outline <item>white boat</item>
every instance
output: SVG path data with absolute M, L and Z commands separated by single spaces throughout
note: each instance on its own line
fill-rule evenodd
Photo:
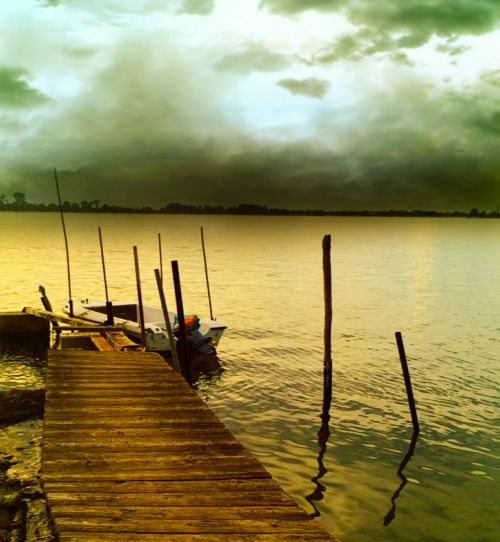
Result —
M 188 327 L 188 335 L 193 342 L 196 349 L 202 353 L 213 353 L 223 333 L 227 326 L 217 321 L 200 319 L 195 315 L 188 315 L 186 321 L 189 317 L 194 324 Z M 161 308 L 143 304 L 146 342 L 146 349 L 153 351 L 170 351 L 170 344 L 163 312 Z M 141 343 L 141 335 L 139 309 L 137 302 L 112 302 L 114 324 L 123 328 L 124 333 L 137 342 Z M 73 301 L 73 316 L 102 325 L 108 321 L 106 302 L 85 300 L 80 302 Z M 169 317 L 172 329 L 177 327 L 176 314 L 169 311 Z M 69 315 L 69 305 L 65 305 L 63 310 Z

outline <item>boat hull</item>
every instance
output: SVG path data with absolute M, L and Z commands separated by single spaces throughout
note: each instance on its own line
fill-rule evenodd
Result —
M 171 347 L 162 310 L 153 306 L 146 305 L 143 307 L 145 324 L 146 350 L 162 352 L 170 351 Z M 136 342 L 141 343 L 141 331 L 137 304 L 125 302 L 114 302 L 112 305 L 114 321 L 114 325 L 121 326 L 125 334 Z M 200 319 L 198 329 L 191 332 L 190 336 L 200 352 L 205 353 L 214 352 L 226 328 L 224 324 L 211 320 Z M 104 324 L 107 320 L 107 313 L 106 304 L 100 301 L 92 302 L 73 302 L 73 316 L 99 324 Z M 169 318 L 172 329 L 175 325 L 175 314 L 169 311 Z M 67 304 L 63 310 L 69 314 L 69 308 Z

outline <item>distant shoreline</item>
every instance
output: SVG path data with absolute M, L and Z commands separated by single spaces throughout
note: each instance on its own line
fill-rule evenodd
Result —
M 481 218 L 500 218 L 499 209 L 489 212 L 475 208 L 468 212 L 458 211 L 409 210 L 394 209 L 386 210 L 364 210 L 360 211 L 350 210 L 294 210 L 279 208 L 269 208 L 263 205 L 253 204 L 243 204 L 228 207 L 204 205 L 200 206 L 177 203 L 170 203 L 158 209 L 154 209 L 150 206 L 136 207 L 126 207 L 114 205 L 102 204 L 96 200 L 89 202 L 85 200 L 79 203 L 64 201 L 61 209 L 66 213 L 148 214 L 221 215 L 272 216 L 316 216 L 323 217 L 334 216 L 377 217 L 404 217 Z M 26 201 L 23 193 L 14 194 L 15 201 L 9 203 L 4 196 L 0 201 L 0 211 L 29 212 L 60 212 L 58 204 L 31 203 Z

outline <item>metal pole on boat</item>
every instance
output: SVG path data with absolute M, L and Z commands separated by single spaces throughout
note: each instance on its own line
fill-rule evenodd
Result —
M 201 232 L 201 240 L 203 253 L 205 273 L 206 281 L 208 296 L 210 312 L 210 316 L 211 320 L 214 320 L 212 306 L 210 289 L 208 273 L 206 253 L 205 248 L 203 227 L 200 228 Z
M 60 213 L 63 231 L 64 236 L 66 253 L 67 269 L 67 273 L 69 296 L 69 313 L 70 317 L 74 317 L 73 308 L 73 304 L 71 288 L 70 263 L 68 242 L 63 211 L 60 191 L 57 173 L 55 166 L 54 169 L 54 173 Z
M 172 354 L 173 367 L 177 372 L 181 372 L 176 346 L 176 342 L 173 334 L 169 315 L 165 297 L 162 282 L 160 271 L 158 268 L 154 270 L 160 298 L 162 309 L 166 325 L 167 333 L 169 339 L 170 347 Z
M 112 326 L 114 323 L 112 304 L 109 300 L 107 282 L 106 271 L 104 253 L 102 235 L 101 228 L 99 225 L 98 229 L 100 245 L 101 257 L 103 272 L 105 292 L 106 303 L 107 319 L 108 317 L 107 323 Z
M 161 236 L 159 232 L 158 234 L 159 256 L 159 262 L 160 266 L 159 268 L 161 285 L 163 286 L 163 268 L 162 253 L 162 249 Z
M 396 332 L 395 335 L 399 353 L 402 369 L 408 400 L 412 421 L 414 432 L 418 434 L 420 429 L 412 387 L 408 366 L 402 336 L 400 332 Z
M 181 364 L 182 372 L 189 385 L 192 385 L 191 377 L 188 365 L 187 344 L 187 331 L 185 323 L 185 319 L 182 296 L 180 277 L 178 263 L 176 260 L 171 262 L 175 294 L 179 327 L 179 359 Z
M 141 342 L 144 347 L 146 347 L 145 325 L 143 305 L 142 296 L 140 276 L 139 267 L 138 257 L 137 246 L 133 246 L 134 259 L 135 267 L 136 278 L 138 299 L 139 315 L 141 334 Z

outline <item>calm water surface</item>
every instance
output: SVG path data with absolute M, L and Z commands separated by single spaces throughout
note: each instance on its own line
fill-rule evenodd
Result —
M 179 260 L 186 312 L 208 313 L 198 227 L 204 226 L 215 316 L 229 326 L 218 351 L 224 371 L 201 380 L 198 391 L 229 428 L 259 458 L 287 492 L 344 542 L 398 541 L 493 542 L 500 538 L 498 523 L 498 359 L 500 351 L 500 221 L 463 219 L 155 216 L 67 214 L 66 219 L 70 243 L 74 298 L 104 298 L 97 227 L 103 230 L 111 299 L 136 299 L 132 246 L 138 245 L 145 301 L 158 305 L 153 269 L 158 266 L 157 233 L 162 235 L 164 261 Z M 38 284 L 43 284 L 55 308 L 67 302 L 64 244 L 58 214 L 0 213 L 0 310 L 18 310 L 27 305 L 39 306 Z M 329 427 L 321 428 L 323 303 L 322 296 L 321 238 L 329 232 L 333 239 L 334 334 L 334 385 Z M 413 454 L 401 475 L 396 472 L 408 451 L 412 430 L 393 332 L 403 332 L 422 429 Z M 11 357 L 3 361 L 0 387 L 19 379 L 37 383 L 41 370 Z M 173 292 L 167 292 L 167 302 L 174 307 Z

